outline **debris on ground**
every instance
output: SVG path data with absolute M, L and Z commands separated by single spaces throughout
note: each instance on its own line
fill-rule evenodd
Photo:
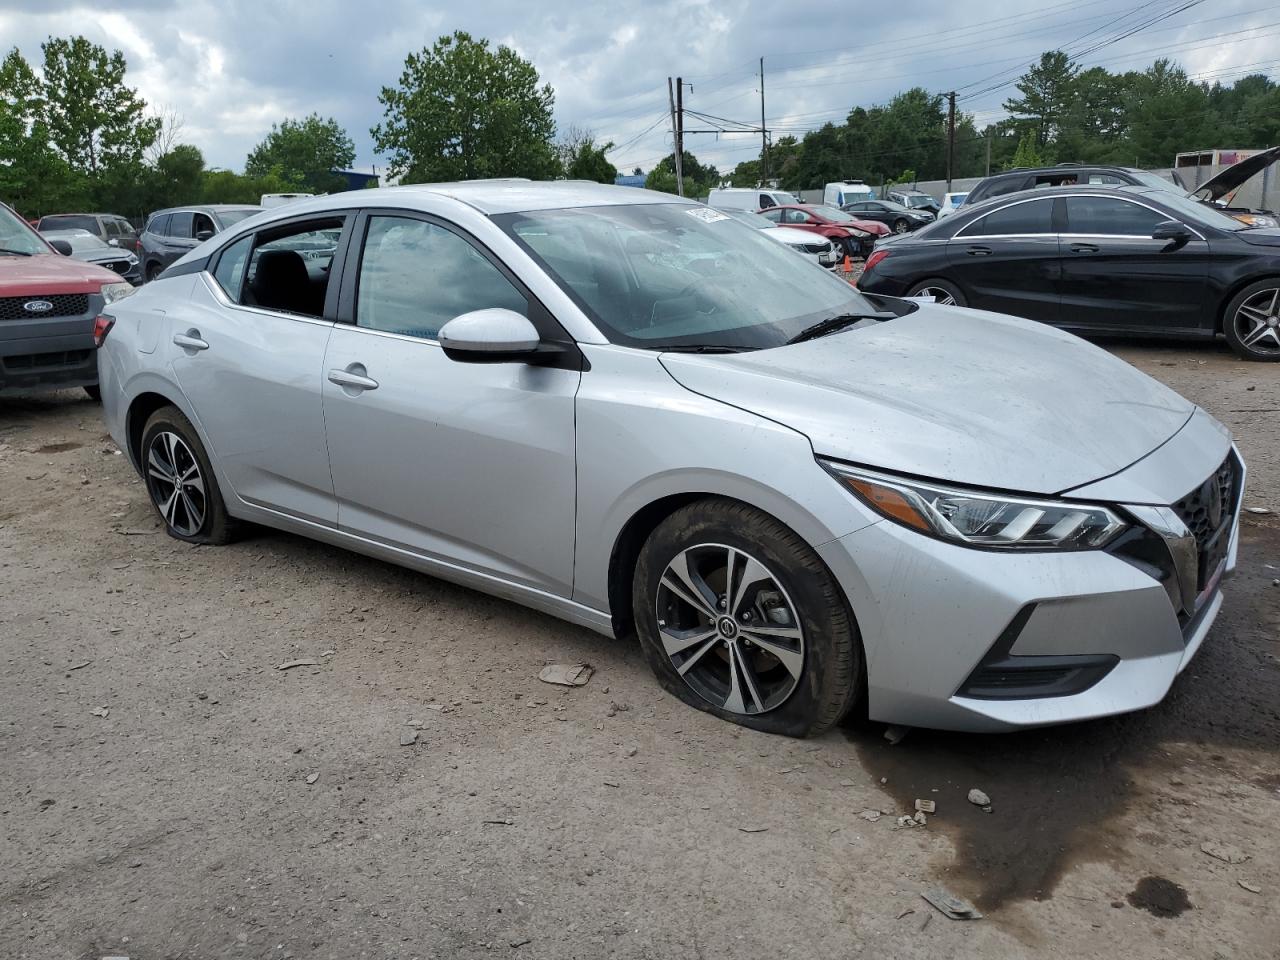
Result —
M 531 939 L 527 938 L 509 941 L 509 942 L 511 948 L 518 948 L 531 943 Z
M 283 671 L 298 667 L 319 665 L 319 661 L 312 659 L 299 659 L 297 660 L 289 661 L 279 664 L 276 669 Z
M 625 749 L 624 754 L 628 758 L 636 756 L 638 752 L 638 747 L 634 746 L 631 746 Z
M 488 825 L 513 825 L 514 821 L 511 819 L 487 819 L 482 821 L 483 824 Z
M 883 816 L 879 810 L 869 809 L 861 811 L 858 815 L 859 817 L 869 822 L 876 822 Z
M 983 791 L 977 788 L 973 788 L 968 791 L 967 798 L 970 803 L 982 807 L 986 807 L 990 806 L 992 802 L 989 796 Z
M 400 741 L 400 746 L 412 746 L 417 743 L 418 735 L 417 730 L 407 730 L 401 732 Z
M 915 801 L 915 808 L 917 812 L 928 814 L 933 814 L 936 810 L 936 802 L 928 799 L 921 799 L 917 798 Z
M 312 785 L 316 783 L 319 777 L 319 772 L 309 774 L 305 779 L 305 781 L 308 785 Z
M 1238 879 L 1237 882 L 1242 889 L 1255 894 L 1262 894 L 1262 888 L 1258 885 L 1243 879 Z
M 1246 512 L 1257 515 L 1267 515 L 1271 513 L 1271 509 L 1264 507 L 1252 506 L 1244 507 Z
M 895 745 L 902 741 L 910 731 L 910 728 L 896 725 L 889 725 L 884 732 L 884 737 L 890 744 Z
M 594 672 L 594 668 L 588 664 L 580 663 L 567 664 L 559 663 L 553 663 L 544 667 L 538 676 L 540 680 L 547 683 L 568 686 L 581 686 L 586 684 Z
M 68 666 L 68 671 L 75 671 L 87 667 L 94 661 L 90 660 L 85 660 L 69 667 Z
M 105 706 L 95 707 L 91 712 L 92 715 L 97 717 L 106 718 L 109 716 L 109 708 Z
M 912 819 L 914 820 L 916 824 L 923 826 L 927 824 L 927 815 L 922 811 L 917 811 Z
M 939 911 L 951 919 L 960 920 L 973 920 L 980 919 L 984 916 L 972 903 L 951 893 L 942 887 L 933 887 L 923 892 L 922 897 Z
M 746 833 L 761 833 L 767 831 L 769 827 L 738 827 L 739 831 Z
M 1250 858 L 1249 854 L 1238 847 L 1228 844 L 1221 844 L 1211 841 L 1207 841 L 1200 844 L 1201 851 L 1215 858 L 1230 864 L 1241 864 Z

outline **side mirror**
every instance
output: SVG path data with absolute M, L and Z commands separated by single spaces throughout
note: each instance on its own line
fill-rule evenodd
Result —
M 73 252 L 73 248 L 68 241 L 60 239 L 54 239 L 48 242 L 58 253 L 64 256 L 72 256 Z
M 1153 229 L 1152 239 L 1179 242 L 1186 242 L 1193 238 L 1192 232 L 1181 222 L 1174 220 L 1167 220 L 1158 223 Z
M 195 238 L 198 242 L 203 242 L 209 240 L 214 236 L 214 232 L 209 230 L 201 230 L 196 233 Z
M 525 316 L 505 308 L 487 308 L 463 314 L 442 325 L 437 337 L 447 357 L 458 362 L 485 363 L 515 362 L 529 360 L 537 353 L 540 342 L 539 334 L 533 325 Z

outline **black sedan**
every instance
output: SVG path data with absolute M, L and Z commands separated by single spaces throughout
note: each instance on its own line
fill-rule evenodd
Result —
M 936 218 L 934 214 L 924 209 L 912 209 L 891 200 L 867 200 L 845 204 L 841 209 L 858 219 L 877 221 L 885 224 L 898 234 L 904 234 L 914 231 L 934 222 Z
M 1239 356 L 1252 360 L 1280 361 L 1280 229 L 1251 227 L 1217 210 L 1169 191 L 1140 186 L 1078 187 L 1010 194 L 957 212 L 918 233 L 879 241 L 857 284 L 865 292 L 895 296 L 929 296 L 940 302 L 1021 316 L 1080 332 L 1209 338 L 1222 333 Z
M 136 286 L 142 283 L 142 273 L 139 258 L 132 252 L 123 248 L 111 245 L 85 230 L 55 230 L 41 231 L 41 235 L 61 253 L 79 260 L 90 262 L 114 271 L 124 279 Z

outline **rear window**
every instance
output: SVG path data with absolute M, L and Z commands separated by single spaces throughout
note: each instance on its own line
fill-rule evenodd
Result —
M 191 211 L 171 213 L 168 228 L 166 232 L 170 236 L 181 238 L 192 238 L 193 215 Z
M 966 226 L 961 232 L 961 236 L 1048 234 L 1053 233 L 1052 218 L 1053 199 L 1048 198 L 1017 202 L 989 214 Z
M 152 217 L 146 228 L 147 232 L 157 235 L 163 236 L 168 234 L 169 225 L 172 214 L 161 214 Z
M 85 215 L 54 215 L 42 218 L 39 223 L 40 231 L 53 230 L 68 230 L 79 229 L 86 230 L 97 235 L 99 229 L 96 217 Z

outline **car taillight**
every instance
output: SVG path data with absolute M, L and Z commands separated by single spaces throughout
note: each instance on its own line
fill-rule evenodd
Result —
M 864 274 L 870 271 L 879 263 L 889 256 L 890 250 L 876 250 L 866 259 L 863 270 Z
M 95 318 L 93 335 L 96 347 L 101 347 L 107 336 L 115 323 L 115 318 L 108 315 L 100 315 Z

